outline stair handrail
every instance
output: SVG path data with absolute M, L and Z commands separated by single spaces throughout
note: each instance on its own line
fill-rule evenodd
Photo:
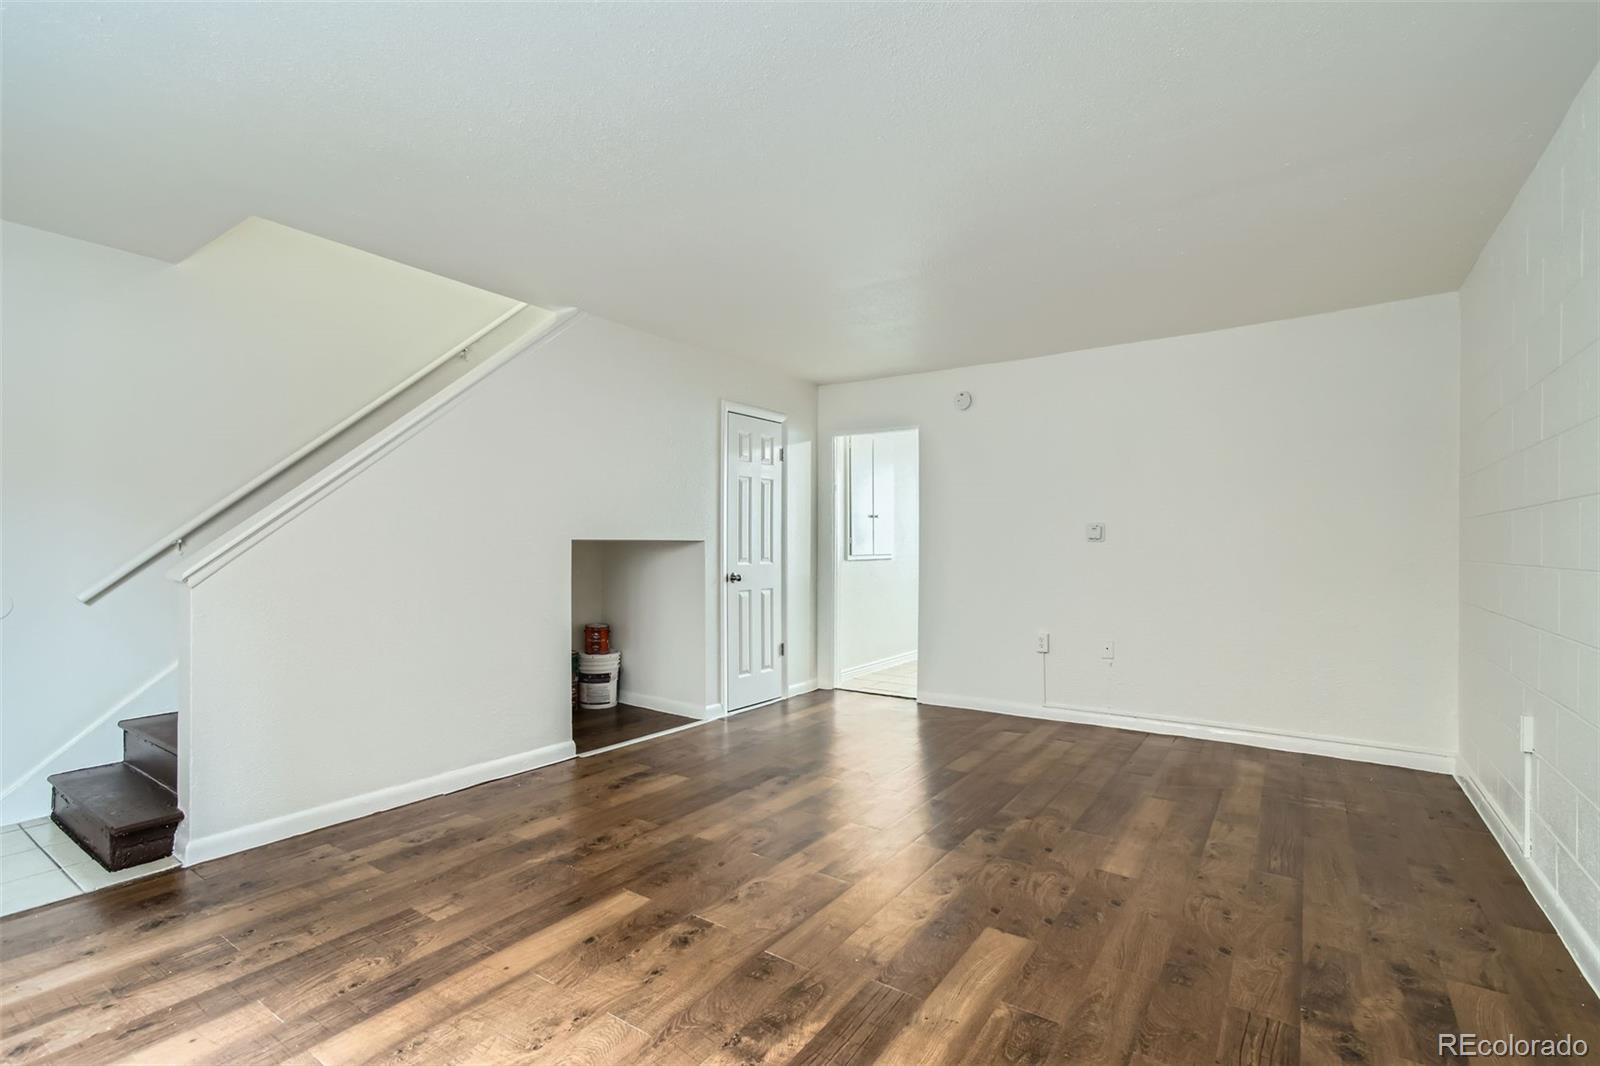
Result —
M 170 551 L 180 551 L 185 538 L 231 508 L 414 385 L 458 357 L 464 357 L 477 341 L 530 305 L 518 301 L 511 308 L 381 394 L 149 545 L 78 594 L 77 599 L 85 605 L 90 605 Z
M 582 313 L 575 307 L 558 307 L 538 323 L 513 334 L 471 370 L 451 382 L 344 455 L 306 479 L 207 544 L 203 550 L 177 564 L 168 574 L 169 578 L 194 588 L 390 453 L 452 409 L 474 389 L 512 361 L 554 340 Z

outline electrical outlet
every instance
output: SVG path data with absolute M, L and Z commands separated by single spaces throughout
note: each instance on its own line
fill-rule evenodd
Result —
M 1111 641 L 1102 642 L 1101 649 L 1101 658 L 1105 660 L 1114 660 L 1115 656 L 1115 644 Z
M 1050 650 L 1050 636 L 1048 632 L 1039 632 L 1036 637 L 1036 652 L 1040 654 L 1047 654 Z

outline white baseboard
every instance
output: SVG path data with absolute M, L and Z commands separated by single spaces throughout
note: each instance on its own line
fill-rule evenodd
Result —
M 794 683 L 789 685 L 787 691 L 788 697 L 792 698 L 801 695 L 817 690 L 820 687 L 816 678 L 812 678 L 804 681 Z
M 703 719 L 716 716 L 708 713 L 710 709 L 703 705 L 620 689 L 618 696 L 619 702 L 643 708 L 690 718 Z
M 1530 892 L 1553 926 L 1592 988 L 1600 994 L 1600 946 L 1578 920 L 1546 875 L 1529 856 L 1524 855 L 1515 838 L 1507 829 L 1499 809 L 1468 774 L 1456 773 L 1456 780 Z
M 840 674 L 841 680 L 848 680 L 867 674 L 905 664 L 914 661 L 919 657 L 916 648 L 908 651 L 866 663 L 841 669 Z
M 177 857 L 188 866 L 270 843 L 357 818 L 570 759 L 576 756 L 575 744 L 569 740 L 358 795 L 240 827 L 184 841 Z
M 1440 773 L 1454 773 L 1455 753 L 1378 744 L 1333 737 L 1256 729 L 1209 722 L 1139 715 L 1107 710 L 1076 708 L 1052 704 L 1025 704 L 956 695 L 924 692 L 919 695 L 919 703 L 1100 726 L 1140 732 L 1182 736 L 1304 754 L 1310 754 Z
M 725 712 L 722 703 L 717 703 L 709 704 L 705 707 L 703 717 L 709 719 L 723 717 Z

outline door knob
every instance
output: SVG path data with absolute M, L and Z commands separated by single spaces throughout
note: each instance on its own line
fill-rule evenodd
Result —
M 738 573 L 731 573 L 727 575 L 727 581 L 732 582 L 742 582 L 742 575 Z

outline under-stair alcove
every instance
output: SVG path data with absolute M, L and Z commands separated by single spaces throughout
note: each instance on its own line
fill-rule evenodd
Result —
M 610 651 L 621 654 L 616 707 L 580 706 L 574 685 L 573 738 L 580 756 L 694 724 L 708 716 L 706 661 L 706 543 L 699 540 L 576 540 L 572 542 L 571 649 L 575 654 L 585 651 L 584 627 L 594 622 L 607 625 Z

